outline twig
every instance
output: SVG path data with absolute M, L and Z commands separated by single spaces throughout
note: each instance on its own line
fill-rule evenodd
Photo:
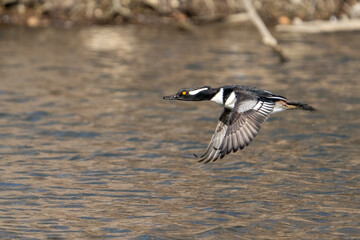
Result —
M 281 62 L 285 62 L 289 59 L 283 54 L 282 48 L 278 45 L 277 41 L 271 34 L 257 13 L 252 4 L 249 0 L 243 0 L 244 6 L 248 13 L 251 20 L 257 28 L 262 36 L 262 39 L 263 43 L 271 47 L 279 57 Z

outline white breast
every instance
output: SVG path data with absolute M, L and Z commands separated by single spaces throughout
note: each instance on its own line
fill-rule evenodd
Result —
M 226 108 L 233 109 L 237 100 L 235 92 L 232 92 L 226 100 L 225 105 Z
M 224 104 L 223 99 L 223 92 L 224 92 L 223 88 L 220 88 L 219 92 L 210 100 L 220 105 L 223 105 Z

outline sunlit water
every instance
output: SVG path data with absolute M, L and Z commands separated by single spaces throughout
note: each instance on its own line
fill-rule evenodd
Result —
M 360 112 L 359 85 L 360 67 L 359 33 L 312 35 L 279 35 L 280 42 L 291 61 L 282 65 L 268 48 L 262 44 L 256 31 L 240 29 L 205 28 L 197 35 L 188 34 L 169 29 L 160 30 L 132 27 L 94 27 L 78 29 L 0 29 L 0 239 L 99 239 L 112 238 L 135 239 L 263 239 L 279 238 L 298 239 L 341 239 L 360 238 L 360 147 Z M 295 111 L 283 112 L 272 116 L 262 127 L 260 133 L 248 148 L 214 163 L 204 165 L 196 161 L 192 154 L 204 152 L 222 109 L 215 104 L 208 102 L 171 102 L 162 100 L 162 96 L 173 94 L 182 87 L 209 85 L 215 87 L 227 84 L 238 84 L 256 86 L 290 98 L 311 104 L 321 111 L 314 113 Z

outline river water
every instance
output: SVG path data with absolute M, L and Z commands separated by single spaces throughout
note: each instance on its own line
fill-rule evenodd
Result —
M 39 29 L 5 28 L 0 30 L 0 239 L 7 239 L 279 239 L 360 239 L 360 97 L 360 64 L 359 33 L 350 33 L 315 35 L 282 34 L 277 36 L 291 61 L 281 65 L 268 47 L 262 44 L 257 32 L 251 29 L 228 29 L 216 26 L 202 28 L 199 34 L 189 34 L 169 29 L 156 29 L 128 26 L 98 27 L 76 29 Z M 319 109 L 319 112 L 287 111 L 271 116 L 249 147 L 214 163 L 204 164 L 198 163 L 192 154 L 204 151 L 211 137 L 222 109 L 212 102 L 172 102 L 163 100 L 161 96 L 175 94 L 180 88 L 209 85 L 215 87 L 229 84 L 237 84 L 255 86 L 290 98 L 308 103 Z

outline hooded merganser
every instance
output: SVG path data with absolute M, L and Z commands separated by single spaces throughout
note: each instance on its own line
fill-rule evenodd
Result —
M 246 86 L 236 85 L 229 85 L 216 88 L 212 88 L 209 86 L 190 88 L 186 88 L 180 89 L 174 96 L 164 96 L 163 99 L 168 100 L 197 101 L 210 100 L 224 107 L 224 109 L 219 119 L 217 126 L 209 144 L 204 154 L 199 157 L 193 154 L 202 162 L 216 161 L 219 157 L 223 158 L 225 155 L 243 148 L 248 145 L 255 137 L 259 131 L 262 123 L 266 121 L 270 114 L 290 109 L 298 109 L 312 111 L 316 110 L 312 106 L 299 102 L 292 102 L 282 96 L 276 95 L 268 91 Z

